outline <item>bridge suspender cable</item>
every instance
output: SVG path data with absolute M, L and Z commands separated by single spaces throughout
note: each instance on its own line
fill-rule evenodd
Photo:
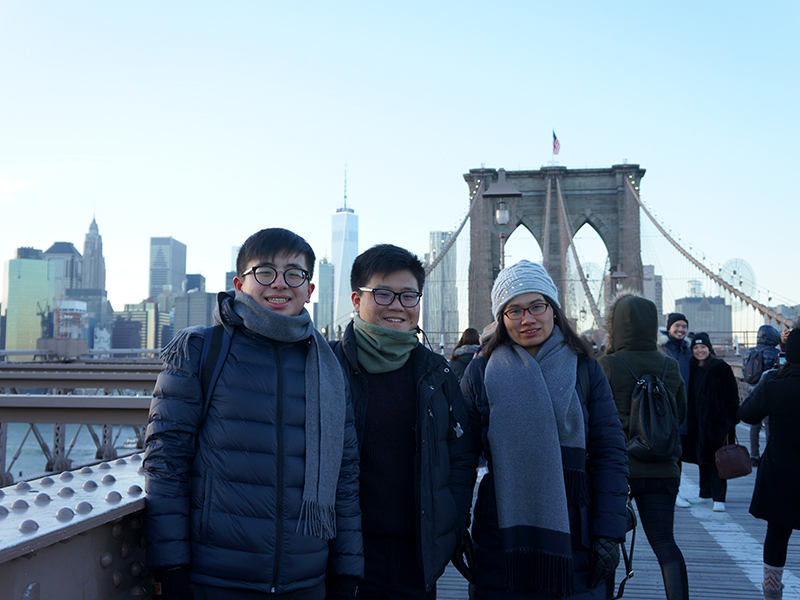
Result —
M 479 198 L 482 198 L 482 194 L 484 190 L 484 185 L 482 180 L 477 180 L 477 185 L 471 197 L 472 202 L 468 211 L 456 231 L 450 237 L 445 245 L 435 258 L 431 264 L 425 267 L 426 278 L 444 257 L 455 242 L 458 236 L 463 229 L 466 223 L 470 217 L 477 203 Z
M 728 292 L 742 300 L 757 310 L 762 314 L 790 328 L 794 325 L 792 321 L 778 314 L 766 306 L 756 301 L 744 294 L 716 275 L 707 268 L 679 245 L 659 224 L 655 218 L 643 204 L 638 194 L 635 190 L 629 178 L 625 180 L 629 191 L 638 204 L 663 236 L 682 254 L 707 276 L 724 288 Z
M 604 329 L 604 321 L 600 313 L 589 287 L 575 248 L 572 237 L 566 229 L 568 221 L 566 211 L 558 178 L 555 178 L 557 195 L 560 213 L 560 221 L 563 223 L 564 233 L 567 239 L 574 258 L 581 281 L 593 315 L 599 329 Z M 548 181 L 548 191 L 550 185 Z
M 547 183 L 546 194 L 545 217 L 544 224 L 542 254 L 543 255 L 542 264 L 546 271 L 549 267 L 550 228 L 551 190 L 552 177 L 548 177 Z

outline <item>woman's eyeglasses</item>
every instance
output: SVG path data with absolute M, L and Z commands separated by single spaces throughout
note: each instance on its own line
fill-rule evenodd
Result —
M 526 311 L 533 316 L 539 316 L 545 313 L 550 304 L 543 302 L 537 302 L 526 308 L 513 308 L 508 310 L 503 313 L 508 319 L 513 321 L 522 319 Z

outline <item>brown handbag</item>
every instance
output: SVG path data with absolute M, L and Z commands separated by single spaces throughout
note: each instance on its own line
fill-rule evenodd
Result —
M 725 445 L 715 452 L 717 469 L 720 478 L 726 480 L 748 475 L 752 472 L 751 460 L 748 451 L 746 447 L 738 444 L 734 436 L 734 444 L 728 444 L 728 436 L 725 437 Z

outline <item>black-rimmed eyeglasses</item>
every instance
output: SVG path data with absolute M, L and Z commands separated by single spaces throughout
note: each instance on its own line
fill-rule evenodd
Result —
M 247 274 L 252 274 L 257 282 L 264 286 L 270 285 L 276 280 L 279 273 L 282 274 L 287 285 L 294 288 L 299 287 L 310 278 L 309 272 L 300 268 L 290 268 L 284 271 L 279 271 L 272 267 L 268 266 L 255 266 L 242 273 L 240 277 L 243 279 Z
M 526 311 L 533 316 L 539 316 L 545 313 L 550 304 L 543 302 L 538 303 L 535 303 L 526 308 L 514 308 L 507 310 L 503 313 L 508 319 L 513 321 L 522 319 Z
M 383 306 L 388 306 L 392 304 L 396 298 L 400 298 L 400 303 L 403 307 L 410 308 L 417 306 L 423 293 L 412 291 L 395 292 L 391 290 L 379 288 L 372 288 L 360 287 L 359 290 L 363 292 L 371 292 L 376 303 Z

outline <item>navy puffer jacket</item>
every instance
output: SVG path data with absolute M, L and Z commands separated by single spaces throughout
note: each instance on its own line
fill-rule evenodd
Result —
M 203 336 L 189 338 L 189 360 L 167 365 L 158 378 L 153 395 L 144 461 L 147 492 L 146 504 L 149 566 L 154 570 L 189 564 L 192 581 L 200 584 L 281 594 L 321 585 L 327 573 L 364 577 L 358 496 L 358 454 L 352 407 L 348 400 L 343 456 L 336 498 L 336 537 L 329 542 L 297 531 L 304 481 L 305 457 L 305 363 L 309 343 L 278 343 L 246 330 L 236 314 L 223 302 L 223 322 L 233 330 L 231 347 L 204 418 L 198 368 Z

